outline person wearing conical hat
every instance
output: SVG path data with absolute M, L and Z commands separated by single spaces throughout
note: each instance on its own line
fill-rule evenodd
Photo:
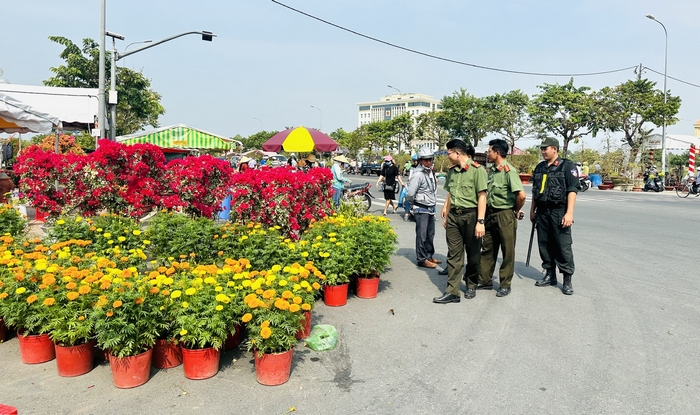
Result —
M 318 167 L 318 164 L 316 156 L 313 154 L 309 154 L 306 158 L 306 168 L 309 169 L 314 167 Z
M 331 169 L 333 175 L 332 186 L 334 191 L 333 196 L 333 201 L 335 206 L 338 207 L 340 204 L 340 200 L 342 196 L 342 193 L 346 183 L 351 183 L 351 180 L 344 177 L 343 172 L 343 164 L 349 164 L 349 161 L 344 155 L 334 156 L 333 159 L 334 163 Z
M 249 164 L 251 158 L 247 156 L 242 156 L 239 162 L 239 172 L 245 172 L 250 167 Z

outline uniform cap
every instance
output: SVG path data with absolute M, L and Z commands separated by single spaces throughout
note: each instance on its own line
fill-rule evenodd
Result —
M 553 137 L 545 137 L 547 138 L 543 139 L 541 145 L 540 143 L 540 148 L 548 147 L 549 146 L 553 146 L 559 148 L 559 140 Z

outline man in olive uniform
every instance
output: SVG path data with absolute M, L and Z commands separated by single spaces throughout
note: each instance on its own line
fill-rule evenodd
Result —
M 538 247 L 542 262 L 544 277 L 535 284 L 539 287 L 551 285 L 557 286 L 556 268 L 559 268 L 564 278 L 562 292 L 567 295 L 573 294 L 571 278 L 575 270 L 572 248 L 571 227 L 573 223 L 574 208 L 579 184 L 578 178 L 574 176 L 576 172 L 576 166 L 569 160 L 560 158 L 558 153 L 559 143 L 556 138 L 547 137 L 540 146 L 542 155 L 544 160 L 538 164 L 533 173 L 533 201 L 530 212 L 530 220 L 536 223 L 538 240 Z
M 492 278 L 500 248 L 503 258 L 499 271 L 500 286 L 496 296 L 501 298 L 511 293 L 511 283 L 514 272 L 515 249 L 517 221 L 523 218 L 521 210 L 525 202 L 526 198 L 523 186 L 516 169 L 506 161 L 509 146 L 505 140 L 499 139 L 489 141 L 489 148 L 487 154 L 488 161 L 492 164 L 488 172 L 487 205 L 485 223 L 485 234 L 482 241 L 482 246 L 480 268 L 480 286 L 487 286 L 492 285 Z
M 448 248 L 447 259 L 448 280 L 446 289 L 442 296 L 433 298 L 434 303 L 444 304 L 456 302 L 460 302 L 460 284 L 464 262 L 465 248 L 467 253 L 467 262 L 465 278 L 467 287 L 464 295 L 466 299 L 475 298 L 479 275 L 481 240 L 485 231 L 484 219 L 486 211 L 486 199 L 487 177 L 486 170 L 472 159 L 475 153 L 474 147 L 459 139 L 453 139 L 447 143 L 448 158 L 453 165 L 448 171 L 444 188 L 447 192 L 446 200 L 441 212 L 445 229 Z

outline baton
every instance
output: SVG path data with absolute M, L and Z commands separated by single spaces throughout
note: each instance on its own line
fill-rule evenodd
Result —
M 532 225 L 527 255 L 526 262 L 526 267 L 529 267 L 531 254 L 534 237 L 536 226 L 536 222 L 533 222 Z

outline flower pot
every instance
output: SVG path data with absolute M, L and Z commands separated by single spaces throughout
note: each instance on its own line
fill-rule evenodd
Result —
M 7 336 L 7 328 L 4 323 L 4 321 L 1 317 L 0 320 L 0 343 L 4 342 L 6 340 Z
M 217 350 L 212 347 L 201 349 L 189 349 L 183 346 L 182 348 L 182 353 L 184 373 L 186 378 L 196 380 L 211 378 L 218 372 L 220 359 L 220 350 Z
M 94 359 L 100 363 L 105 362 L 109 362 L 109 352 L 110 351 L 99 348 L 95 343 L 93 352 L 94 356 Z
M 597 187 L 601 190 L 607 190 L 612 189 L 613 185 L 611 184 L 602 184 Z
M 18 333 L 21 357 L 23 363 L 30 364 L 35 364 L 47 362 L 53 360 L 55 357 L 55 347 L 48 334 L 30 335 L 26 335 Z
M 332 307 L 342 306 L 346 305 L 347 301 L 348 293 L 348 282 L 343 284 L 335 285 L 331 285 L 325 286 L 323 290 L 324 302 L 327 306 L 334 306 Z
M 138 355 L 119 358 L 110 354 L 109 357 L 113 380 L 115 387 L 123 389 L 136 387 L 144 384 L 149 380 L 153 349 L 150 349 Z
M 7 415 L 17 415 L 18 411 L 16 407 L 8 405 L 0 404 L 0 414 Z
M 307 338 L 310 334 L 311 330 L 311 326 L 312 314 L 310 310 L 305 312 L 304 313 L 304 321 L 302 326 L 298 331 L 296 335 L 297 340 L 298 339 L 302 339 Z
M 244 327 L 241 325 L 236 323 L 234 326 L 234 333 L 229 333 L 224 343 L 224 351 L 234 349 L 238 347 L 241 343 L 243 339 L 244 335 Z
M 527 184 L 529 183 L 532 176 L 531 174 L 519 174 L 519 177 L 522 183 L 523 184 Z
M 254 350 L 254 356 L 256 372 L 256 379 L 260 384 L 268 386 L 274 386 L 283 384 L 287 382 L 290 376 L 292 360 L 294 350 L 293 348 L 288 351 L 280 353 L 268 354 L 259 354 L 257 350 Z
M 377 276 L 369 278 L 362 277 L 357 278 L 357 288 L 356 293 L 357 297 L 367 299 L 371 299 L 377 297 L 380 278 Z
M 55 347 L 56 363 L 59 376 L 66 377 L 72 377 L 82 375 L 91 371 L 93 367 L 94 351 L 94 341 L 74 346 L 64 346 L 56 344 Z
M 159 369 L 167 369 L 176 367 L 182 364 L 182 354 L 180 345 L 172 340 L 162 339 L 157 339 L 153 349 L 152 367 L 153 366 Z
M 38 208 L 36 208 L 35 211 L 35 220 L 39 222 L 45 222 L 47 217 L 46 213 L 45 213 Z

